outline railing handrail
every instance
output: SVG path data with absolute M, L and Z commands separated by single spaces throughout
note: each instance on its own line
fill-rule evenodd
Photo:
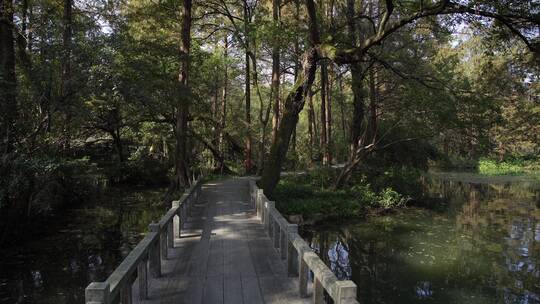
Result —
M 289 275 L 299 276 L 299 293 L 301 297 L 307 296 L 308 273 L 310 269 L 314 276 L 313 292 L 312 292 L 315 304 L 324 303 L 324 291 L 326 291 L 336 304 L 359 304 L 356 299 L 357 293 L 357 287 L 355 283 L 349 280 L 342 280 L 341 282 L 298 233 L 298 226 L 294 224 L 290 224 L 275 207 L 275 202 L 269 200 L 265 195 L 262 189 L 259 189 L 254 180 L 250 180 L 250 192 L 251 202 L 255 205 L 256 213 L 260 218 L 268 234 L 272 240 L 275 248 L 280 252 L 283 259 L 287 259 L 287 266 Z
M 139 279 L 139 293 L 141 299 L 146 299 L 148 286 L 147 273 L 148 267 L 152 270 L 155 277 L 161 276 L 161 260 L 167 256 L 168 248 L 174 248 L 174 224 L 177 224 L 179 234 L 194 204 L 198 199 L 202 183 L 201 178 L 193 183 L 191 187 L 186 190 L 179 200 L 172 202 L 172 206 L 158 222 L 149 224 L 149 232 L 125 258 L 120 264 L 109 276 L 104 282 L 93 282 L 89 284 L 85 291 L 85 302 L 88 304 L 107 304 L 112 303 L 119 295 L 121 304 L 131 304 L 132 285 L 137 276 Z M 174 222 L 177 217 L 178 223 Z

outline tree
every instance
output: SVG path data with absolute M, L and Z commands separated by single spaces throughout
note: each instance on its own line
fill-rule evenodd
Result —
M 192 4 L 192 0 L 184 0 L 182 10 L 182 18 L 180 46 L 179 50 L 180 66 L 178 77 L 178 104 L 176 108 L 176 125 L 175 129 L 176 145 L 176 179 L 177 187 L 184 187 L 189 186 L 190 182 L 189 173 L 189 165 L 187 152 L 188 124 L 189 107 L 191 94 L 189 87 L 190 57 L 191 40 Z
M 15 138 L 16 134 L 14 125 L 17 118 L 17 104 L 16 95 L 17 81 L 15 71 L 15 53 L 13 19 L 13 0 L 0 0 L 0 54 L 3 54 L 0 58 L 0 110 L 2 113 L 0 119 L 0 137 L 1 135 L 0 149 L 3 154 L 9 153 L 14 150 Z

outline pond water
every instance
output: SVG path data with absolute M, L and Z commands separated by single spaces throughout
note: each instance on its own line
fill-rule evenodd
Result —
M 159 204 L 165 189 L 110 188 L 93 203 L 74 209 L 68 210 L 57 216 L 27 241 L 17 246 L 0 250 L 0 304 L 24 303 L 71 304 L 84 303 L 84 288 L 92 281 L 104 281 L 143 236 L 149 223 L 158 219 L 165 213 L 166 207 Z
M 512 303 L 528 304 L 540 303 L 540 184 L 538 180 L 522 177 L 498 178 L 488 178 L 468 173 L 437 173 L 425 179 L 425 190 L 434 208 L 430 210 L 422 208 L 411 208 L 388 215 L 366 219 L 356 223 L 321 227 L 311 232 L 311 245 L 340 279 L 352 279 L 358 286 L 358 295 L 361 303 Z

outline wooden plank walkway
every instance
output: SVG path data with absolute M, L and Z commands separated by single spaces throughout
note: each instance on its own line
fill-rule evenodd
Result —
M 202 194 L 189 219 L 184 225 L 180 239 L 175 237 L 173 249 L 169 249 L 167 258 L 162 263 L 162 277 L 149 279 L 148 298 L 141 303 L 188 303 L 192 304 L 205 303 L 217 304 L 224 303 L 244 303 L 248 304 L 269 303 L 310 303 L 310 298 L 299 298 L 298 293 L 298 279 L 287 275 L 286 263 L 273 247 L 271 239 L 265 234 L 264 227 L 256 216 L 254 208 L 250 202 L 248 178 L 234 178 L 208 183 L 202 186 Z M 135 287 L 133 299 L 135 303 L 138 299 L 138 291 Z

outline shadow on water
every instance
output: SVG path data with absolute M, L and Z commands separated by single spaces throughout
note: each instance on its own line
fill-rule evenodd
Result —
M 90 281 L 103 281 L 118 266 L 121 261 L 142 238 L 147 226 L 151 221 L 156 220 L 164 213 L 165 207 L 158 204 L 164 192 L 162 188 L 111 188 L 93 203 L 79 208 L 66 211 L 49 224 L 42 227 L 38 234 L 21 244 L 1 251 L 0 268 L 0 303 L 49 303 L 59 304 L 84 303 L 84 289 Z
M 425 180 L 425 195 L 434 199 L 428 201 L 445 206 L 434 210 L 412 208 L 390 215 L 371 218 L 357 223 L 318 229 L 310 233 L 312 246 L 340 279 L 351 279 L 358 284 L 360 303 L 540 303 L 540 185 L 537 181 L 516 179 L 492 181 L 467 174 L 463 180 L 459 180 L 459 174 L 438 174 Z

